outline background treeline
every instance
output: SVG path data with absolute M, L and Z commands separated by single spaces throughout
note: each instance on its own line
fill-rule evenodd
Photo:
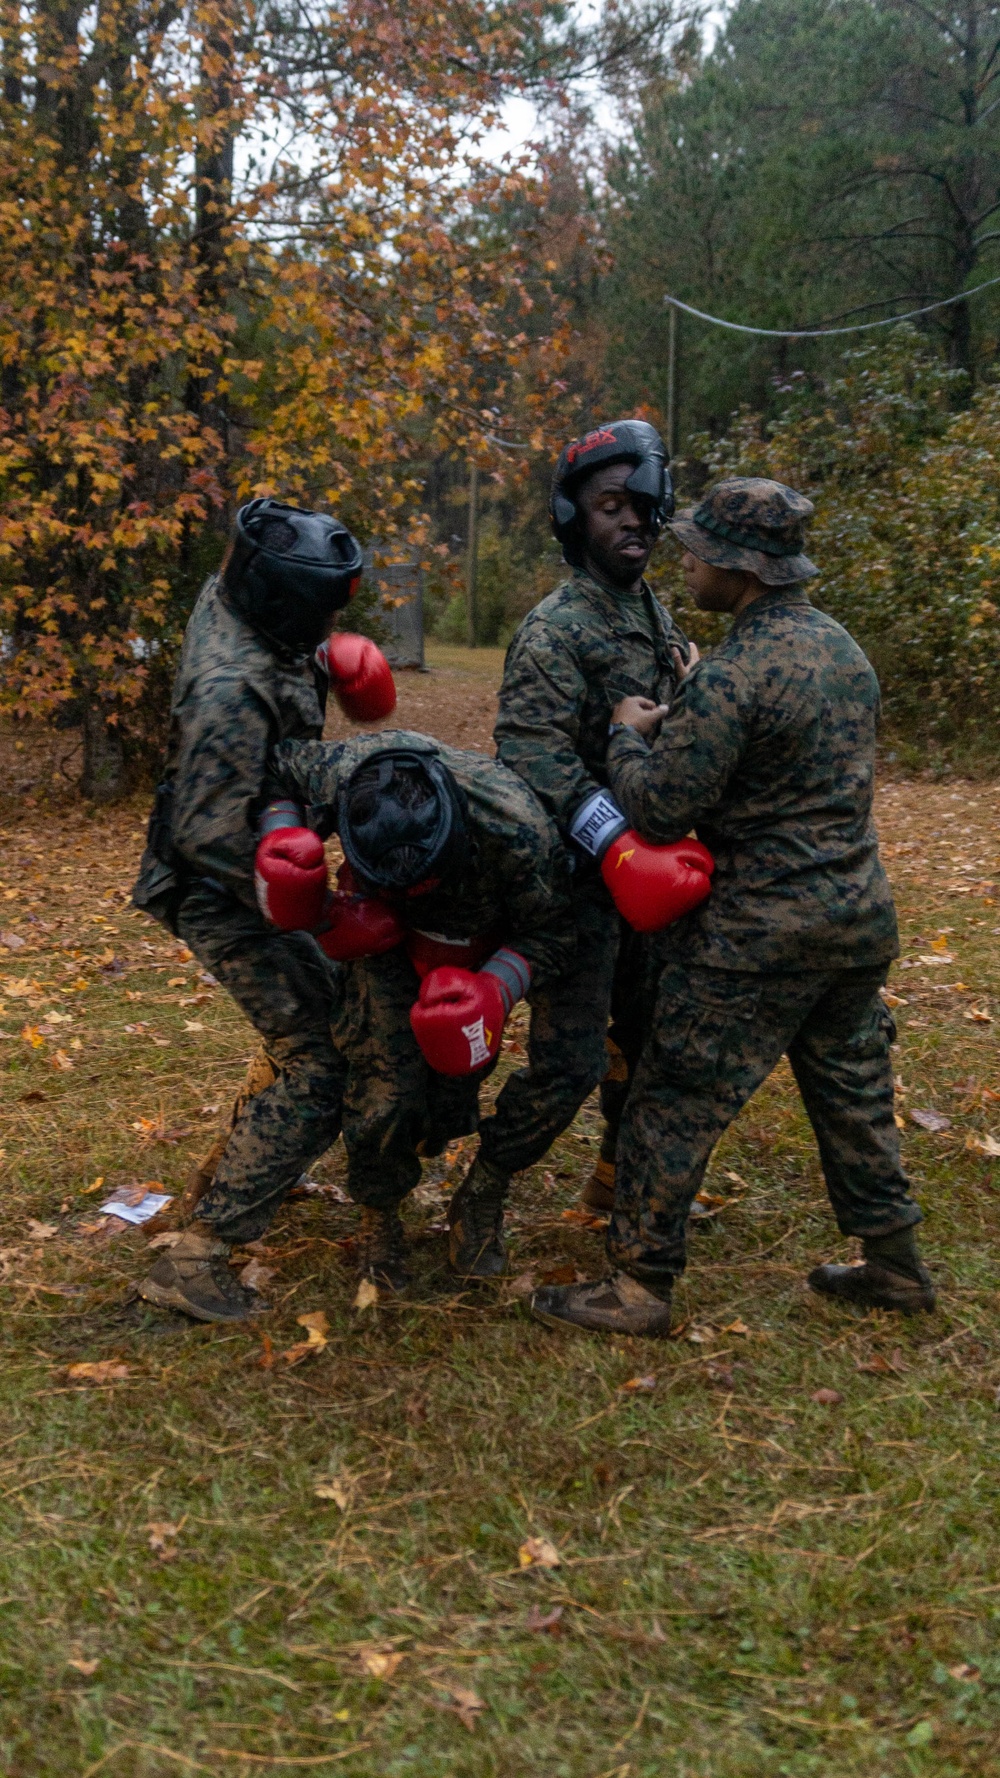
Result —
M 668 423 L 668 293 L 712 313 L 773 328 L 832 326 L 902 314 L 1000 274 L 1000 9 L 977 0 L 943 11 L 918 0 L 740 0 L 710 32 L 692 0 L 613 0 L 578 10 L 561 0 L 294 0 L 0 0 L 0 702 L 20 720 L 78 725 L 86 794 L 112 795 L 155 763 L 176 652 L 198 583 L 219 558 L 235 504 L 257 491 L 335 507 L 367 543 L 418 553 L 428 567 L 429 611 L 438 635 L 465 640 L 464 569 L 470 465 L 481 487 L 477 641 L 499 643 L 560 574 L 544 515 L 551 462 L 561 440 L 603 417 L 634 412 Z M 846 339 L 775 342 L 679 320 L 675 422 L 682 496 L 728 466 L 765 468 L 807 489 L 818 505 L 813 547 L 824 569 L 816 595 L 849 624 L 876 659 L 896 726 L 936 745 L 997 726 L 995 571 L 1000 542 L 995 460 L 998 287 L 905 327 Z M 537 141 L 513 152 L 495 131 L 512 94 L 536 104 Z M 665 549 L 656 572 L 673 595 L 677 576 Z M 350 621 L 378 622 L 363 604 Z
M 554 283 L 575 320 L 573 372 L 582 421 L 641 411 L 665 428 L 668 414 L 668 293 L 712 314 L 778 329 L 843 326 L 905 313 L 1000 274 L 1000 9 L 978 2 L 938 10 L 917 0 L 739 0 L 708 47 L 697 15 L 677 21 L 670 62 L 632 89 L 617 138 L 605 144 L 600 168 L 565 135 L 551 157 L 553 237 L 562 245 Z M 732 333 L 680 316 L 676 368 L 680 493 L 693 498 L 711 476 L 732 469 L 779 475 L 807 491 L 818 507 L 812 544 L 824 573 L 813 594 L 856 632 L 880 669 L 888 717 L 900 733 L 936 748 L 962 738 L 993 747 L 1000 717 L 997 634 L 1000 511 L 995 470 L 1000 285 L 902 328 L 817 341 L 776 341 Z M 513 515 L 499 498 L 485 524 L 481 639 L 500 640 L 559 570 L 543 530 L 544 475 L 540 472 Z M 681 603 L 678 576 L 666 549 L 657 570 L 667 596 Z M 455 600 L 438 624 L 458 636 L 461 611 Z M 692 629 L 708 640 L 705 620 L 688 613 Z M 575 193 L 577 228 L 564 226 Z

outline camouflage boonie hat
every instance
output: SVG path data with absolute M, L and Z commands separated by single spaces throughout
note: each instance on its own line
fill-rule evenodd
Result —
M 778 481 L 753 477 L 731 477 L 715 485 L 697 507 L 678 514 L 669 527 L 683 545 L 701 560 L 718 567 L 754 573 L 766 585 L 776 586 L 797 583 L 820 572 L 804 551 L 804 526 L 814 511 L 812 501 Z

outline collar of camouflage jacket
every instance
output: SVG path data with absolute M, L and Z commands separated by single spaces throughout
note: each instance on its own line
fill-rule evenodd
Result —
M 671 620 L 644 579 L 637 592 L 623 592 L 608 586 L 583 568 L 576 568 L 573 575 L 573 584 L 599 612 L 606 626 L 623 634 L 634 633 L 638 624 L 645 631 L 650 617 L 665 635 L 669 629 Z
M 800 583 L 793 583 L 788 585 L 771 588 L 751 601 L 733 620 L 733 629 L 745 625 L 756 616 L 763 617 L 774 611 L 790 607 L 809 608 L 813 603 L 805 589 Z

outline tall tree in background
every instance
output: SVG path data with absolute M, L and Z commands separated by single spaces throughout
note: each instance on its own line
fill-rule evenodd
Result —
M 777 328 L 832 324 L 915 308 L 953 294 L 1000 269 L 1000 7 L 972 0 L 950 12 L 916 0 L 739 0 L 709 54 L 676 77 L 647 87 L 633 140 L 611 162 L 609 236 L 617 267 L 605 291 L 611 345 L 608 374 L 625 398 L 665 406 L 667 321 L 662 299 L 666 291 L 716 314 Z M 829 369 L 838 346 L 749 340 L 692 323 L 683 323 L 682 392 L 687 423 L 719 425 L 741 401 L 767 408 L 793 368 Z M 941 311 L 925 325 L 969 383 L 996 347 L 1000 302 L 988 296 Z
M 518 243 L 497 243 L 469 220 L 522 190 L 538 203 L 540 183 L 485 166 L 479 148 L 506 91 L 537 76 L 551 14 L 542 0 L 500 0 L 471 14 L 455 0 L 346 0 L 338 7 L 295 2 L 259 11 L 250 0 L 59 0 L 0 0 L 3 95 L 0 116 L 0 627 L 5 639 L 0 694 L 22 716 L 80 709 L 86 745 L 84 789 L 110 795 L 123 781 L 125 743 L 154 708 L 196 584 L 234 499 L 256 490 L 334 501 L 363 534 L 394 535 L 420 519 L 419 461 L 443 447 L 480 450 L 528 417 L 541 439 L 557 389 L 558 327 L 535 339 L 510 320 L 529 303 Z

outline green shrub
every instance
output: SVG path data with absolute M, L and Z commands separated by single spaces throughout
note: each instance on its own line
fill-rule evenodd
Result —
M 1000 718 L 1000 464 L 1000 388 L 988 387 L 958 413 L 953 405 L 961 374 L 947 370 L 911 328 L 899 327 L 885 344 L 846 354 L 843 374 L 818 392 L 802 381 L 781 418 L 768 428 L 746 411 L 736 416 L 728 435 L 713 445 L 698 440 L 697 453 L 712 479 L 732 473 L 769 475 L 800 489 L 816 503 L 807 545 L 822 574 L 808 589 L 815 602 L 842 622 L 864 647 L 880 675 L 886 716 L 897 727 L 933 743 L 995 726 Z M 671 599 L 683 623 L 682 600 Z

